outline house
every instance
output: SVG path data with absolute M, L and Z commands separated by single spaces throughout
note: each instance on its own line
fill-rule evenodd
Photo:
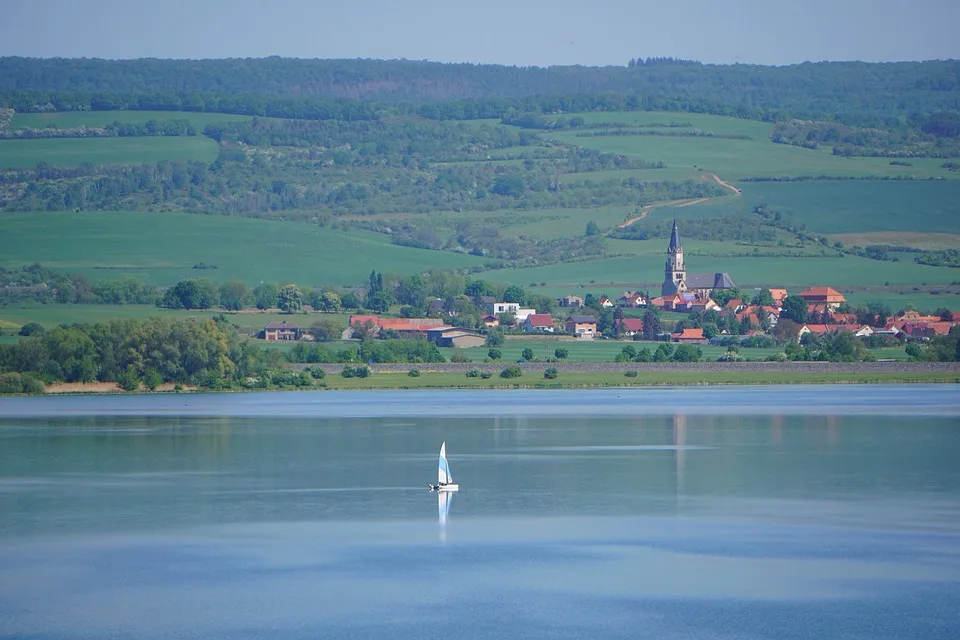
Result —
M 435 318 L 399 318 L 393 319 L 381 318 L 378 325 L 381 332 L 386 331 L 394 331 L 402 337 L 412 338 L 415 337 L 423 337 L 429 329 L 445 326 L 444 320 Z
M 527 333 L 546 332 L 554 332 L 553 317 L 549 314 L 538 314 L 534 313 L 527 316 L 522 325 L 523 331 Z
M 874 328 L 869 325 L 854 323 L 847 323 L 845 324 L 838 324 L 835 329 L 837 332 L 844 331 L 853 333 L 854 336 L 859 337 L 868 337 L 875 334 Z
M 787 289 L 781 288 L 777 288 L 775 289 L 769 289 L 769 291 L 773 300 L 774 306 L 778 308 L 782 308 L 783 302 L 788 295 Z
M 601 307 L 608 308 L 613 307 L 614 303 L 606 296 L 603 296 L 599 298 L 598 302 Z
M 453 313 L 449 313 L 445 301 L 441 299 L 434 299 L 428 304 L 427 311 L 427 316 L 432 316 L 453 315 Z
M 512 313 L 516 314 L 520 307 L 520 303 L 500 302 L 492 302 L 485 307 L 488 314 L 498 316 L 504 313 Z
M 703 333 L 703 330 L 699 328 L 694 329 L 684 329 L 679 333 L 672 334 L 671 338 L 673 342 L 688 344 L 704 344 L 708 342 Z
M 623 335 L 632 337 L 632 336 L 643 333 L 643 320 L 639 318 L 621 318 L 617 320 L 617 325 L 618 329 Z
M 735 314 L 740 311 L 746 307 L 742 299 L 729 299 L 723 308 L 725 311 L 729 311 Z
M 559 306 L 564 307 L 579 308 L 584 306 L 584 300 L 582 297 L 574 295 L 568 295 L 558 300 Z
M 896 320 L 904 322 L 940 322 L 941 318 L 938 316 L 922 315 L 915 310 L 909 310 L 902 311 L 894 317 Z
M 824 304 L 831 311 L 835 310 L 842 304 L 846 303 L 845 297 L 837 291 L 829 287 L 819 287 L 812 287 L 798 294 L 801 297 L 809 304 Z
M 495 327 L 499 326 L 499 317 L 492 315 L 487 315 L 481 320 L 485 326 L 489 328 L 491 327 Z
M 430 329 L 426 332 L 427 340 L 434 343 L 439 347 L 453 347 L 466 348 L 482 346 L 485 341 L 485 336 L 475 332 L 448 326 L 443 326 Z
M 648 301 L 641 292 L 626 291 L 617 298 L 616 302 L 616 306 L 635 308 L 648 305 Z
M 588 315 L 575 315 L 567 318 L 566 323 L 566 329 L 567 333 L 573 334 L 580 338 L 586 338 L 591 339 L 597 334 L 597 327 L 596 318 Z
M 812 334 L 818 336 L 823 336 L 835 330 L 835 326 L 813 323 L 807 323 L 801 327 L 798 333 L 798 338 L 802 338 L 806 334 Z
M 296 326 L 285 321 L 274 321 L 267 324 L 264 328 L 264 339 L 268 341 L 295 340 L 299 340 L 306 331 Z

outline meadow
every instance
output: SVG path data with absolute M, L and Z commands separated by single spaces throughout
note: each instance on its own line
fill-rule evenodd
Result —
M 92 281 L 132 276 L 150 285 L 169 286 L 186 277 L 207 278 L 220 282 L 239 279 L 252 287 L 264 281 L 293 282 L 306 286 L 355 284 L 364 282 L 372 269 L 387 273 L 407 274 L 436 268 L 461 269 L 480 265 L 482 258 L 462 254 L 415 249 L 388 244 L 386 236 L 368 232 L 348 232 L 300 222 L 284 222 L 224 216 L 173 213 L 97 212 L 71 213 L 53 212 L 5 214 L 0 218 L 0 265 L 11 268 L 38 261 L 46 267 L 87 276 Z M 217 266 L 206 269 L 192 268 L 199 263 Z
M 508 364 L 519 361 L 525 348 L 530 348 L 534 354 L 535 361 L 542 362 L 554 357 L 554 351 L 558 348 L 568 349 L 569 354 L 564 361 L 571 362 L 612 362 L 625 346 L 631 345 L 638 350 L 646 348 L 654 352 L 661 343 L 656 342 L 621 340 L 508 339 L 500 349 L 503 362 Z M 767 357 L 782 352 L 781 348 L 740 348 L 740 355 L 749 360 L 763 360 Z M 703 352 L 703 361 L 714 361 L 727 351 L 726 347 L 707 345 L 698 345 Z M 486 361 L 489 347 L 482 346 L 462 350 L 464 355 L 472 361 L 481 362 Z M 440 350 L 449 361 L 453 353 L 453 349 L 445 348 Z
M 157 317 L 182 319 L 193 318 L 206 319 L 221 315 L 241 332 L 252 335 L 261 330 L 268 322 L 283 321 L 308 327 L 319 319 L 333 319 L 346 327 L 350 314 L 303 313 L 285 314 L 276 310 L 231 312 L 220 309 L 198 310 L 172 310 L 149 305 L 43 304 L 36 303 L 0 305 L 0 331 L 8 338 L 28 322 L 35 322 L 47 328 L 67 324 L 82 324 L 106 322 L 113 319 L 141 319 Z M 264 343 L 264 345 L 292 348 L 293 343 Z
M 81 126 L 92 127 L 102 127 L 117 122 L 140 124 L 150 121 L 172 120 L 176 119 L 189 121 L 200 133 L 207 124 L 229 121 L 243 121 L 252 119 L 252 116 L 174 111 L 123 111 L 75 111 L 36 113 L 15 113 L 11 129 L 30 128 L 42 129 L 51 127 L 58 128 L 72 128 Z
M 960 279 L 960 274 L 954 269 L 921 265 L 911 262 L 887 262 L 847 255 L 841 258 L 814 258 L 685 256 L 688 273 L 727 272 L 740 288 L 784 286 L 792 288 L 827 284 L 833 288 L 925 284 L 948 285 Z M 542 283 L 552 288 L 569 289 L 582 286 L 586 289 L 604 289 L 609 296 L 611 291 L 655 285 L 658 291 L 663 280 L 665 252 L 660 255 L 639 255 L 518 269 L 504 269 L 486 272 L 485 277 L 490 280 L 523 284 Z
M 580 115 L 588 124 L 602 123 L 617 123 L 638 127 L 629 130 L 681 135 L 581 135 L 594 131 L 569 130 L 546 133 L 532 129 L 550 140 L 649 161 L 662 161 L 671 169 L 687 168 L 716 173 L 729 182 L 749 177 L 828 176 L 834 177 L 907 176 L 922 180 L 934 177 L 950 180 L 960 179 L 960 175 L 942 168 L 943 160 L 931 158 L 911 158 L 912 167 L 890 165 L 890 158 L 847 158 L 833 155 L 830 146 L 812 150 L 770 142 L 773 124 L 722 116 L 679 113 L 646 112 L 564 114 L 568 118 Z M 745 136 L 747 139 L 684 135 L 696 131 L 717 136 Z M 671 123 L 689 123 L 692 127 L 644 127 L 653 124 L 667 125 Z
M 31 168 L 42 162 L 52 165 L 70 167 L 85 163 L 100 164 L 148 164 L 160 161 L 191 161 L 212 162 L 219 155 L 217 142 L 202 136 L 176 137 L 156 137 L 149 137 L 19 139 L 0 140 L 0 168 Z

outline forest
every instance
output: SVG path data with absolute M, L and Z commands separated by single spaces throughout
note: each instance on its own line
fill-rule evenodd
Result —
M 300 118 L 356 120 L 373 118 L 382 109 L 440 119 L 502 118 L 510 110 L 547 113 L 634 109 L 699 112 L 778 121 L 793 118 L 825 118 L 862 126 L 895 126 L 903 114 L 959 110 L 960 61 L 881 63 L 844 62 L 808 63 L 779 67 L 751 65 L 709 65 L 673 59 L 625 61 L 625 66 L 591 67 L 576 66 L 522 67 L 401 60 L 308 60 L 283 58 L 200 60 L 157 60 L 48 59 L 0 57 L 0 105 L 21 111 L 134 109 L 202 111 Z

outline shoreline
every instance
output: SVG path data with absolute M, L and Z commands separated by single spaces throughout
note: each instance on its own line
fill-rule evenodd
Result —
M 185 386 L 178 392 L 170 382 L 154 390 L 123 391 L 114 383 L 64 383 L 49 386 L 40 396 L 189 394 L 194 393 L 244 393 L 270 391 L 461 389 L 576 389 L 706 386 L 753 386 L 819 384 L 911 384 L 915 383 L 960 384 L 960 362 L 907 363 L 901 362 L 838 363 L 824 362 L 656 363 L 535 363 L 413 363 L 368 365 L 372 374 L 366 378 L 341 378 L 342 364 L 300 364 L 291 366 L 295 371 L 310 367 L 321 367 L 328 376 L 307 387 L 235 388 L 217 390 Z M 508 366 L 519 366 L 523 374 L 518 378 L 501 378 L 498 373 Z M 471 370 L 491 373 L 489 378 L 465 376 Z M 547 368 L 556 368 L 557 378 L 547 379 L 543 374 Z M 421 373 L 415 377 L 407 375 L 414 368 Z

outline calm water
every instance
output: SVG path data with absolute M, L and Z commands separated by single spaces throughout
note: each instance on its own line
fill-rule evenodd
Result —
M 0 638 L 515 638 L 957 638 L 960 603 L 960 386 L 892 385 L 587 391 L 295 393 L 0 399 Z M 459 492 L 444 519 L 426 484 L 436 480 L 436 454 L 444 439 Z

